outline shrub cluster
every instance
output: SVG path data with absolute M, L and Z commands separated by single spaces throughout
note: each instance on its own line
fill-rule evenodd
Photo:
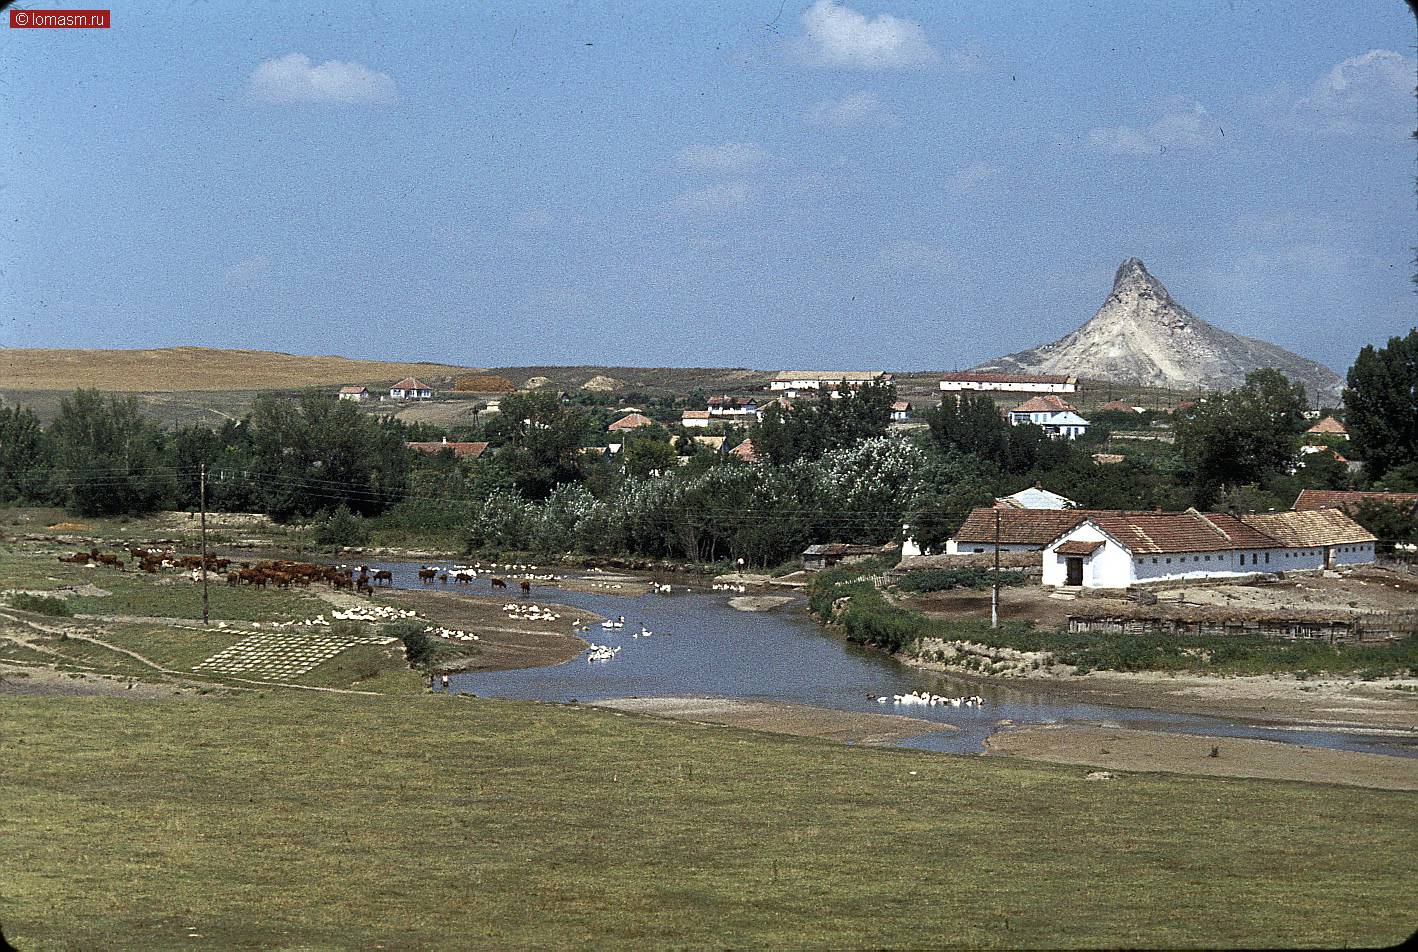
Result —
M 995 573 L 989 569 L 977 567 L 964 567 L 952 569 L 935 569 L 910 572 L 899 580 L 897 587 L 907 592 L 926 593 L 961 588 L 980 590 L 989 588 L 993 585 Z M 999 583 L 1002 587 L 1023 585 L 1026 580 L 1025 573 L 1017 571 L 1000 571 Z
M 55 617 L 69 617 L 73 615 L 72 609 L 65 600 L 61 598 L 23 593 L 12 596 L 10 603 L 11 607 L 23 611 Z

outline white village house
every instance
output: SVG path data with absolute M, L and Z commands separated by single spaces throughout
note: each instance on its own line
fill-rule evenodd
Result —
M 940 380 L 939 389 L 943 392 L 978 391 L 1014 393 L 1076 393 L 1078 388 L 1078 378 L 1073 375 L 1040 375 L 987 372 L 959 372 Z
M 367 388 L 360 386 L 347 386 L 341 388 L 338 393 L 338 399 L 343 400 L 362 403 L 368 401 L 371 396 Z
M 907 422 L 911 420 L 912 416 L 912 408 L 909 402 L 904 400 L 898 400 L 893 403 L 890 412 L 890 420 L 893 422 Z
M 1009 411 L 1008 418 L 1011 425 L 1039 425 L 1051 438 L 1062 438 L 1072 440 L 1086 433 L 1090 422 L 1078 415 L 1074 408 L 1060 397 L 1052 394 L 1033 397 Z
M 1338 510 L 1257 514 L 1237 517 L 1222 513 L 1180 512 L 1102 512 L 1073 510 L 1082 519 L 1043 547 L 1042 581 L 1045 586 L 1120 589 L 1142 583 L 1197 579 L 1223 579 L 1278 572 L 1309 571 L 1373 561 L 1375 537 Z
M 399 400 L 428 400 L 433 398 L 432 388 L 413 377 L 406 377 L 392 386 L 389 391 L 389 398 Z
M 781 392 L 792 399 L 810 391 L 827 391 L 834 397 L 840 396 L 842 390 L 877 383 L 889 383 L 893 378 L 891 374 L 880 372 L 833 372 L 811 371 L 782 371 L 770 382 L 769 390 Z
M 712 421 L 710 411 L 706 410 L 702 411 L 686 410 L 682 412 L 681 425 L 687 428 L 705 428 L 711 425 Z
M 761 419 L 757 401 L 751 398 L 743 401 L 727 395 L 709 397 L 707 404 L 707 411 L 711 419 L 715 421 L 747 423 Z

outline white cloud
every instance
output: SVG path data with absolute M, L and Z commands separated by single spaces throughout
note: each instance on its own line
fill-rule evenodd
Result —
M 741 182 L 729 182 L 683 192 L 674 199 L 673 206 L 681 211 L 698 212 L 711 212 L 727 210 L 747 203 L 753 196 L 753 190 L 748 184 Z
M 1293 128 L 1320 135 L 1352 135 L 1370 132 L 1401 136 L 1411 131 L 1413 119 L 1413 93 L 1418 62 L 1392 50 L 1374 49 L 1338 63 L 1317 79 L 1305 93 L 1297 96 L 1283 89 L 1270 96 L 1268 105 L 1278 108 L 1281 115 Z
M 303 53 L 292 53 L 264 61 L 253 70 L 248 81 L 248 94 L 258 100 L 280 104 L 385 104 L 393 102 L 397 97 L 396 85 L 390 76 L 357 63 L 332 60 L 316 65 Z
M 1093 149 L 1111 154 L 1140 156 L 1155 155 L 1170 151 L 1193 151 L 1207 148 L 1220 141 L 1222 134 L 1220 124 L 1212 118 L 1204 107 L 1194 100 L 1173 99 L 1164 109 L 1161 115 L 1149 125 L 1141 127 L 1130 126 L 1102 127 L 1090 129 L 1087 142 Z
M 756 143 L 735 143 L 709 144 L 692 144 L 681 149 L 676 157 L 677 164 L 685 168 L 722 172 L 737 171 L 760 165 L 769 158 L 769 153 Z
M 807 121 L 815 125 L 842 128 L 870 126 L 874 125 L 892 127 L 899 125 L 901 121 L 894 113 L 874 92 L 860 91 L 837 99 L 824 100 L 813 106 L 806 115 Z
M 270 271 L 270 261 L 265 255 L 257 255 L 252 257 L 238 261 L 226 267 L 223 271 L 223 282 L 230 287 L 247 287 L 256 282 Z
M 864 70 L 917 68 L 938 62 L 939 56 L 929 43 L 921 26 L 914 21 L 883 13 L 872 18 L 829 0 L 817 0 L 799 17 L 804 33 L 799 47 L 804 58 L 816 65 Z
M 1003 173 L 1001 168 L 983 163 L 976 163 L 956 171 L 950 176 L 948 181 L 950 190 L 957 193 L 965 193 L 977 191 L 989 185 Z

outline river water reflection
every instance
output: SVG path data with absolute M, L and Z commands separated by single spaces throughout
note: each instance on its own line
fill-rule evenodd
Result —
M 623 596 L 578 592 L 538 583 L 531 597 L 508 595 L 508 602 L 569 604 L 611 618 L 625 616 L 625 628 L 610 631 L 597 625 L 581 637 L 622 650 L 608 662 L 587 662 L 584 655 L 561 665 L 499 672 L 470 672 L 452 675 L 450 690 L 491 697 L 561 702 L 633 697 L 689 696 L 775 700 L 853 711 L 903 714 L 954 726 L 958 731 L 928 733 L 899 745 L 954 752 L 977 753 L 988 735 L 1007 726 L 1071 722 L 1266 739 L 1349 750 L 1417 756 L 1418 751 L 1385 737 L 1320 730 L 1289 730 L 1157 710 L 1077 703 L 1059 694 L 954 678 L 904 665 L 883 654 L 852 645 L 824 630 L 793 605 L 766 612 L 742 612 L 729 607 L 727 594 L 678 591 L 670 595 Z M 919 691 L 954 697 L 976 695 L 985 698 L 980 708 L 882 704 L 872 698 Z M 387 563 L 397 587 L 419 588 L 416 565 Z M 642 627 L 652 632 L 650 637 L 637 637 Z

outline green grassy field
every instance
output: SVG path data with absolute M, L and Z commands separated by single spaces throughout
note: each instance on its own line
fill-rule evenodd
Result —
M 619 717 L 592 709 L 432 697 L 245 696 L 166 701 L 7 699 L 0 784 L 0 919 L 19 948 L 287 948 L 612 947 L 1266 946 L 1392 944 L 1414 929 L 1412 905 L 1400 901 L 1418 876 L 1418 836 L 1412 795 L 1305 785 L 1132 775 L 1110 782 L 1087 782 L 1082 770 L 843 746 Z

